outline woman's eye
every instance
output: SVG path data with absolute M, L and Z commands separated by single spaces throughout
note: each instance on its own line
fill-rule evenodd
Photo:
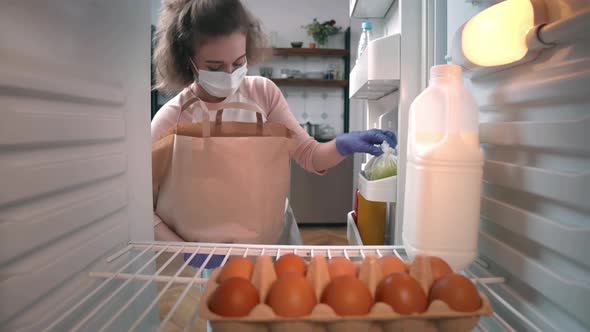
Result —
M 209 71 L 215 71 L 213 72 L 218 71 L 219 71 L 223 68 L 219 67 L 213 68 L 209 67 L 209 69 L 208 67 Z
M 233 66 L 233 70 L 231 71 L 234 71 L 238 69 L 244 65 L 244 63 L 234 63 Z

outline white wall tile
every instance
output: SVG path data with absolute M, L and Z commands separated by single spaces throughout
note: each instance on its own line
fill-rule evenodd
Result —
M 297 87 L 284 87 L 280 90 L 282 90 L 285 96 L 288 103 L 291 111 L 295 117 L 299 122 L 299 123 L 303 123 L 307 122 L 305 118 L 304 113 L 306 113 L 306 107 L 305 102 L 303 98 L 303 88 Z

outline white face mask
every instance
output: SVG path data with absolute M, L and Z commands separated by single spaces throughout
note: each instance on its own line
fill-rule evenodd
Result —
M 236 92 L 247 72 L 247 63 L 233 71 L 232 73 L 228 73 L 221 71 L 215 71 L 198 70 L 191 59 L 191 62 L 198 74 L 198 84 L 207 91 L 210 95 L 221 98 L 224 98 L 229 96 Z

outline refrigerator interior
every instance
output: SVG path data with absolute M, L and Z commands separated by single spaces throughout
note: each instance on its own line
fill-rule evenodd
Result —
M 176 272 L 163 276 L 155 261 L 167 254 L 190 253 L 253 256 L 265 254 L 279 256 L 289 251 L 308 258 L 313 255 L 346 256 L 355 259 L 370 255 L 405 255 L 401 246 L 367 247 L 312 247 L 262 246 L 153 242 L 150 172 L 149 97 L 150 35 L 148 2 L 128 0 L 81 1 L 61 0 L 48 4 L 42 1 L 14 1 L 1 4 L 0 17 L 0 96 L 3 119 L 0 123 L 0 178 L 4 188 L 0 193 L 0 329 L 4 331 L 128 330 L 131 326 L 141 331 L 155 330 L 180 307 L 175 302 L 169 315 L 160 321 L 156 304 L 163 287 L 202 285 L 209 271 L 201 269 L 188 278 Z M 471 85 L 481 107 L 481 139 L 486 157 L 479 258 L 466 272 L 493 301 L 497 315 L 479 322 L 480 331 L 582 331 L 590 329 L 590 294 L 589 225 L 590 170 L 589 128 L 590 45 L 587 35 L 542 52 L 534 61 L 508 70 L 472 78 Z M 397 0 L 384 15 L 383 34 L 401 33 L 401 63 L 398 123 L 400 166 L 404 161 L 407 114 L 411 101 L 425 85 L 429 66 L 440 61 L 441 40 L 449 44 L 456 28 L 472 15 L 494 2 L 448 2 L 443 16 L 439 1 Z M 552 21 L 571 15 L 586 5 L 583 1 L 554 1 L 548 10 Z M 441 22 L 435 18 L 446 17 L 445 39 L 433 30 Z M 398 180 L 398 221 L 403 203 L 403 182 Z M 163 260 L 168 265 L 180 257 Z M 403 166 L 398 175 L 403 180 Z
M 590 329 L 590 319 L 587 314 L 590 303 L 590 261 L 586 254 L 589 250 L 590 190 L 590 154 L 588 149 L 590 120 L 588 92 L 590 84 L 590 39 L 579 26 L 569 25 L 567 40 L 560 41 L 557 46 L 542 50 L 532 61 L 502 70 L 465 74 L 466 83 L 476 97 L 480 110 L 480 139 L 485 158 L 478 257 L 472 269 L 483 275 L 492 274 L 507 279 L 504 284 L 493 287 L 522 313 L 538 324 L 540 331 L 585 331 Z M 391 130 L 378 119 L 389 112 L 397 113 L 397 124 L 399 161 L 397 181 L 396 211 L 390 236 L 394 244 L 400 245 L 403 214 L 406 141 L 409 109 L 412 101 L 427 85 L 431 65 L 446 63 L 456 30 L 474 15 L 501 1 L 417 1 L 402 0 L 393 2 L 389 10 L 370 18 L 376 28 L 376 38 L 386 38 L 401 34 L 399 58 L 391 57 L 380 59 L 379 53 L 369 58 L 384 67 L 398 61 L 402 71 L 386 78 L 398 83 L 398 90 L 366 97 L 360 122 L 362 130 L 377 127 Z M 588 11 L 588 1 L 559 0 L 544 1 L 548 24 Z M 519 331 L 532 329 L 507 314 L 507 320 Z M 497 305 L 499 314 L 506 314 L 501 302 Z M 355 171 L 360 172 L 362 160 L 357 160 Z M 370 62 L 367 81 L 371 81 Z M 380 86 L 379 76 L 373 82 Z

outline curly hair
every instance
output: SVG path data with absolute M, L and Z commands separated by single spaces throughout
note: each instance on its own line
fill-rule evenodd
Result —
M 262 60 L 265 55 L 267 40 L 262 30 L 260 21 L 247 10 L 239 0 L 165 0 L 161 9 L 155 37 L 154 63 L 156 67 L 156 89 L 169 93 L 178 91 L 192 83 L 194 78 L 189 59 L 194 56 L 199 46 L 208 38 L 213 37 L 226 36 L 236 32 L 243 32 L 246 37 L 246 54 L 248 63 L 254 64 Z

